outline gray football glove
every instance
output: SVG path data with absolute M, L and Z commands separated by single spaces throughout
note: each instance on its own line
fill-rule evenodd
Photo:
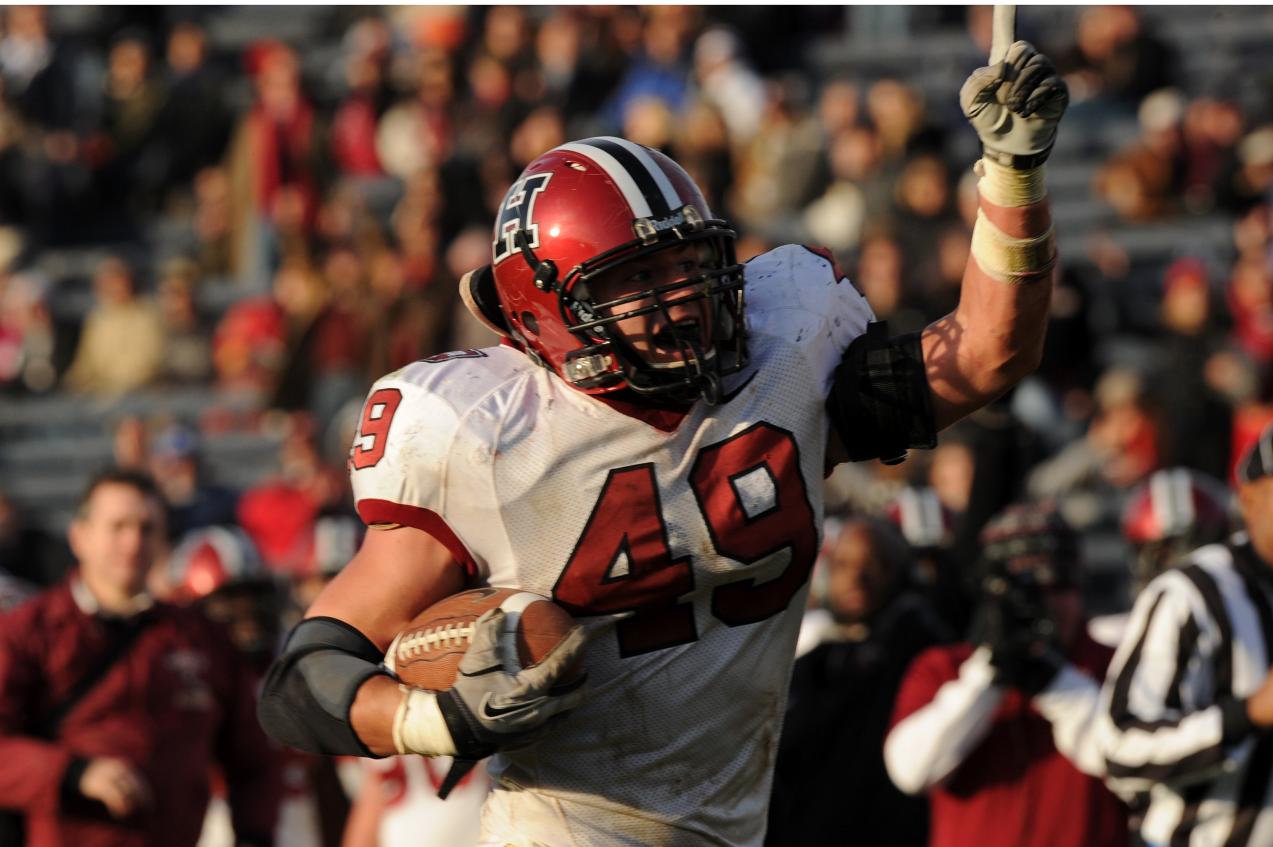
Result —
M 1059 122 L 1069 102 L 1068 88 L 1047 57 L 1039 53 L 1027 41 L 1016 41 L 1009 49 L 1003 62 L 974 70 L 960 89 L 960 103 L 964 113 L 980 137 L 985 156 L 1002 165 L 1022 170 L 1037 167 L 1046 160 L 1054 144 Z
M 581 703 L 584 698 L 585 674 L 563 683 L 560 677 L 578 661 L 587 639 L 583 627 L 576 625 L 544 659 L 535 666 L 520 670 L 505 663 L 499 643 L 505 617 L 503 610 L 495 609 L 484 613 L 477 621 L 473 641 L 460 663 L 456 680 L 451 689 L 437 694 L 437 702 L 454 744 L 458 758 L 479 759 L 499 750 L 515 749 L 532 743 L 552 719 L 564 715 Z

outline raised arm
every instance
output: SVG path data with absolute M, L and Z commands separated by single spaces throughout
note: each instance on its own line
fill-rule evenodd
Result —
M 884 324 L 873 323 L 850 345 L 836 373 L 827 401 L 831 419 L 827 464 L 877 458 L 889 463 L 903 459 L 909 447 L 934 448 L 937 432 L 998 397 L 1039 365 L 1051 298 L 1052 274 L 1057 258 L 1042 166 L 1051 150 L 1069 94 L 1049 61 L 1025 42 L 1015 42 L 1004 61 L 974 71 L 961 89 L 961 106 L 983 142 L 983 158 L 978 162 L 980 206 L 957 308 L 919 333 L 889 338 Z
M 1042 350 L 1051 295 L 1052 273 L 1057 257 L 1046 193 L 1044 165 L 1068 101 L 1067 89 L 1050 62 L 1025 41 L 1012 43 L 1003 62 L 974 71 L 960 91 L 961 106 L 983 142 L 983 157 L 978 164 L 980 205 L 957 309 L 926 328 L 922 336 L 923 356 L 937 430 L 941 429 L 995 399 L 1037 366 Z

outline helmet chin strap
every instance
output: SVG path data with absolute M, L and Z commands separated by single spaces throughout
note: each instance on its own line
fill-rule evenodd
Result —
M 534 274 L 534 285 L 542 291 L 555 290 L 558 283 L 558 270 L 555 263 L 551 260 L 541 260 L 533 253 L 527 229 L 519 229 L 515 235 L 515 239 L 521 253 Z
M 704 367 L 704 363 L 709 358 L 696 342 L 686 341 L 685 345 L 690 348 L 690 352 L 685 361 L 685 367 L 687 371 L 694 371 L 687 374 L 687 381 L 692 381 L 700 390 L 702 398 L 708 405 L 715 405 L 720 401 L 721 389 L 719 377 L 713 370 Z

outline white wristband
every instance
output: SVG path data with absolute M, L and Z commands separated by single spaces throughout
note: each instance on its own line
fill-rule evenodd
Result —
M 404 696 L 396 711 L 393 726 L 393 740 L 395 748 L 400 755 L 414 753 L 432 757 L 443 755 L 454 756 L 456 752 L 454 742 L 438 705 L 435 693 L 401 685 Z
M 1002 232 L 979 209 L 971 240 L 971 252 L 978 265 L 988 274 L 1003 281 L 1014 283 L 1041 278 L 1052 268 L 1056 260 L 1056 250 L 1051 229 L 1042 235 L 1034 238 L 1014 238 Z
M 1020 170 L 1004 166 L 983 157 L 974 167 L 974 172 L 981 177 L 978 182 L 978 189 L 981 196 L 991 203 L 1003 207 L 1021 207 L 1039 202 L 1046 197 L 1045 166 L 1041 165 L 1032 169 Z

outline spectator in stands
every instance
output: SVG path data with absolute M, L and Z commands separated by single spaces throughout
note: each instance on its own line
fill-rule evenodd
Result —
M 940 257 L 937 247 L 944 231 L 959 223 L 953 207 L 951 182 L 947 168 L 939 156 L 924 154 L 910 158 L 903 166 L 895 184 L 894 202 L 892 211 L 893 227 L 904 253 L 913 259 L 908 263 L 905 283 L 908 303 L 918 306 L 922 301 L 921 294 L 938 286 L 941 278 Z M 931 303 L 925 310 L 938 315 L 948 312 L 935 312 L 941 305 Z M 961 264 L 955 272 L 955 281 L 961 280 L 964 268 Z M 967 245 L 969 236 L 966 231 L 958 230 Z M 959 302 L 957 289 L 951 304 Z
M 229 178 L 224 168 L 213 166 L 200 170 L 193 181 L 194 207 L 191 223 L 192 251 L 201 274 L 206 277 L 227 277 L 235 268 L 237 250 L 236 238 L 243 238 L 235 212 Z M 252 281 L 239 281 L 245 288 L 256 289 Z
M 573 7 L 555 7 L 540 23 L 533 40 L 535 63 L 541 73 L 547 99 L 561 104 L 569 110 L 569 100 L 578 75 L 583 36 L 582 15 Z
M 1227 292 L 1227 299 L 1232 319 L 1232 341 L 1255 365 L 1265 380 L 1273 360 L 1273 273 L 1264 257 L 1251 256 L 1239 259 L 1232 269 Z
M 194 262 L 183 258 L 175 258 L 163 264 L 158 285 L 157 303 L 164 327 L 165 341 L 161 379 L 167 385 L 207 384 L 213 375 L 210 333 L 199 314 L 196 302 L 196 288 L 199 278 L 198 267 Z
M 270 844 L 280 787 L 271 749 L 255 720 L 252 678 L 223 633 L 199 615 L 153 599 L 144 587 L 163 535 L 161 500 L 149 477 L 109 470 L 90 481 L 69 535 L 80 568 L 69 578 L 0 619 L 0 805 L 24 814 L 27 845 L 84 844 L 194 847 L 209 794 L 208 767 L 215 760 L 224 768 L 239 844 Z
M 906 797 L 892 785 L 884 768 L 883 744 L 898 686 L 907 665 L 917 654 L 945 639 L 945 629 L 923 599 L 908 587 L 914 562 L 908 546 L 892 526 L 876 519 L 849 519 L 831 543 L 825 561 L 827 569 L 825 603 L 830 614 L 822 620 L 817 645 L 796 661 L 777 760 L 766 843 L 778 846 L 823 843 L 848 820 L 853 821 L 854 837 L 867 844 L 924 845 L 927 837 L 927 816 L 924 801 Z
M 216 328 L 213 339 L 213 356 L 219 383 L 222 387 L 250 392 L 266 398 L 275 391 L 288 360 L 288 342 L 303 333 L 323 307 L 326 296 L 324 283 L 305 260 L 293 260 L 285 263 L 273 276 L 272 297 L 239 301 L 228 310 Z
M 173 422 L 156 434 L 149 450 L 149 467 L 163 496 L 167 510 L 169 539 L 176 542 L 192 531 L 211 526 L 234 524 L 238 497 L 235 492 L 210 480 L 200 454 L 199 436 L 195 430 Z
M 1182 125 L 1186 159 L 1186 171 L 1184 177 L 1186 210 L 1195 213 L 1207 213 L 1218 209 L 1230 212 L 1237 212 L 1242 208 L 1234 186 L 1238 162 L 1237 146 L 1246 127 L 1246 117 L 1235 100 L 1212 97 L 1197 97 L 1187 105 Z
M 1153 91 L 1171 84 L 1171 71 L 1174 66 L 1170 52 L 1164 44 L 1145 30 L 1139 13 L 1131 6 L 1091 6 L 1082 12 L 1078 20 L 1074 50 L 1060 53 L 1057 66 L 1063 73 L 1076 103 L 1088 100 L 1102 100 L 1117 108 L 1132 109 L 1141 98 Z
M 726 124 L 731 144 L 745 147 L 759 130 L 766 110 L 767 95 L 763 81 L 745 59 L 741 42 L 733 31 L 720 27 L 713 27 L 704 32 L 695 42 L 693 52 L 694 77 L 704 100 L 718 110 Z
M 1041 464 L 1031 472 L 1028 487 L 1033 496 L 1044 497 L 1095 499 L 1084 503 L 1085 523 L 1116 515 L 1119 509 L 1115 499 L 1162 465 L 1162 429 L 1160 408 L 1143 375 L 1129 368 L 1112 368 L 1102 375 L 1095 389 L 1096 412 L 1084 439 L 1070 443 L 1062 452 Z
M 562 117 L 557 107 L 546 105 L 533 110 L 514 126 L 508 142 L 508 148 L 514 161 L 529 163 L 546 151 L 569 140 L 565 137 Z M 629 121 L 640 118 L 651 125 L 638 131 L 647 133 L 648 141 L 653 141 L 655 146 L 666 147 L 671 139 L 671 116 L 660 102 L 647 100 L 643 102 L 653 106 L 652 111 L 638 117 L 636 103 L 629 111 Z
M 110 257 L 99 262 L 93 278 L 93 287 L 96 303 L 85 319 L 80 342 L 73 361 L 62 383 L 72 391 L 110 397 L 147 387 L 157 378 L 163 366 L 164 334 L 161 315 L 152 303 L 138 295 L 132 270 L 122 258 Z
M 807 111 L 803 91 L 792 80 L 771 83 L 767 88 L 766 106 L 760 128 L 747 145 L 740 148 L 734 204 L 745 225 L 777 239 L 788 237 L 778 227 L 811 201 L 822 186 L 818 184 L 820 155 L 823 148 L 822 134 L 816 118 Z
M 390 35 L 386 23 L 375 18 L 365 18 L 352 28 L 346 38 L 347 52 L 344 58 L 344 82 L 346 91 L 332 118 L 329 143 L 336 168 L 344 175 L 355 177 L 378 177 L 383 173 L 376 147 L 377 124 L 388 104 L 389 89 L 386 75 L 390 53 Z
M 666 103 L 669 109 L 678 113 L 688 104 L 690 69 L 686 54 L 695 12 L 692 7 L 669 7 L 649 7 L 643 11 L 645 18 L 642 34 L 640 52 L 629 60 L 627 70 L 602 111 L 602 117 L 611 130 L 616 130 L 623 125 L 627 111 L 632 103 L 644 97 L 655 97 Z
M 972 845 L 1125 846 L 1127 842 L 1126 810 L 1103 785 L 1104 762 L 1094 734 L 1102 679 L 1113 652 L 1094 643 L 1086 633 L 1079 582 L 1082 577 L 1075 534 L 1050 507 L 1017 505 L 996 516 L 983 530 L 983 598 L 969 642 L 930 649 L 916 659 L 905 673 L 883 754 L 889 774 L 903 791 L 930 796 L 932 847 Z
M 336 512 L 347 502 L 347 476 L 323 463 L 313 424 L 304 414 L 292 415 L 289 432 L 280 451 L 280 474 L 244 492 L 238 506 L 238 522 L 252 539 L 267 566 L 276 573 L 287 574 L 303 569 L 313 554 L 315 524 L 320 515 Z
M 858 249 L 868 222 L 879 219 L 889 207 L 888 188 L 878 176 L 880 150 L 877 136 L 870 127 L 850 126 L 839 130 L 829 138 L 826 154 L 830 180 L 819 197 L 806 206 L 803 215 L 803 222 L 814 242 L 837 252 Z
M 232 127 L 232 116 L 226 98 L 229 81 L 209 60 L 206 31 L 195 20 L 181 20 L 173 25 L 166 39 L 164 84 L 167 90 L 167 100 L 159 117 L 158 134 L 163 166 L 163 187 L 167 192 L 176 189 L 186 192 L 200 171 L 219 162 L 226 151 Z
M 878 230 L 867 235 L 862 242 L 857 269 L 851 278 L 871 301 L 876 315 L 881 320 L 887 320 L 892 328 L 901 332 L 917 331 L 924 325 L 922 313 L 912 307 L 908 301 L 906 288 L 907 264 L 911 259 L 895 236 L 890 231 Z
M 151 437 L 150 426 L 140 415 L 126 414 L 111 422 L 110 428 L 112 457 L 115 467 L 125 470 L 143 473 L 148 472 Z
M 0 38 L 0 73 L 3 77 L 7 96 L 12 97 L 24 119 L 49 130 L 66 130 L 71 128 L 76 117 L 75 82 L 72 65 L 64 50 L 49 34 L 47 9 L 34 5 L 12 5 L 5 10 L 3 32 Z
M 71 351 L 67 333 L 58 332 L 48 305 L 49 286 L 47 280 L 35 272 L 7 273 L 0 271 L 0 387 L 33 394 L 45 394 L 56 386 L 59 369 L 66 367 Z
M 1160 219 L 1169 213 L 1174 199 L 1171 190 L 1174 173 L 1170 164 L 1145 147 L 1134 147 L 1122 152 L 1105 163 L 1097 175 L 1095 186 L 1097 194 L 1124 220 L 1136 223 Z
M 1014 410 L 1036 432 L 1048 451 L 1054 451 L 1080 437 L 1090 415 L 1092 385 L 1096 379 L 1095 357 L 1097 341 L 1092 322 L 1092 299 L 1079 274 L 1072 269 L 1063 269 L 1054 284 L 1050 313 L 1048 334 L 1045 340 L 1043 358 L 1037 371 L 1019 387 L 1014 398 Z
M 942 152 L 942 134 L 925 114 L 923 99 L 913 87 L 897 79 L 883 78 L 871 85 L 866 94 L 866 110 L 871 124 L 878 134 L 881 143 L 882 159 L 891 179 L 896 176 L 896 169 L 910 156 L 926 152 Z
M 246 193 L 235 205 L 251 207 L 256 248 L 246 268 L 256 273 L 268 273 L 284 259 L 293 256 L 302 246 L 301 240 L 311 231 L 319 201 L 317 116 L 301 85 L 299 62 L 293 50 L 278 41 L 263 41 L 253 46 L 246 58 L 256 91 L 256 100 L 237 130 L 231 155 L 231 171 L 241 179 L 232 179 L 232 183 L 244 185 Z
M 102 209 L 112 209 L 113 214 L 100 216 L 101 223 L 116 226 L 124 213 L 138 213 L 158 206 L 158 194 L 165 176 L 161 155 L 155 155 L 156 133 L 168 95 L 162 83 L 152 71 L 150 43 L 140 31 L 126 30 L 115 36 L 108 54 L 105 82 L 94 106 L 97 111 L 91 133 L 83 141 L 83 155 L 93 171 Z
M 423 292 L 407 291 L 402 258 L 395 251 L 387 249 L 378 252 L 369 260 L 370 326 L 374 328 L 368 339 L 369 351 L 365 360 L 364 377 L 370 379 L 372 374 L 391 371 L 438 351 L 443 347 L 439 340 L 447 316 L 442 310 L 433 308 L 428 301 L 440 286 L 431 286 Z M 485 248 L 487 234 L 483 229 L 482 238 Z
M 733 163 L 726 125 L 720 110 L 700 100 L 695 100 L 680 120 L 673 141 L 675 155 L 702 189 L 712 209 L 723 215 L 729 215 L 730 194 L 733 184 Z
M 375 328 L 367 289 L 366 270 L 362 257 L 351 246 L 335 246 L 324 257 L 322 269 L 326 297 L 321 309 L 306 323 L 294 323 L 285 367 L 272 406 L 286 411 L 307 411 L 315 421 L 326 422 L 334 418 L 337 410 L 349 400 L 364 395 L 367 388 L 365 369 L 371 334 Z
M 459 106 L 456 90 L 455 71 L 450 56 L 439 47 L 427 47 L 420 52 L 418 63 L 418 75 L 414 82 L 414 97 L 391 106 L 379 119 L 376 142 L 377 159 L 385 171 L 404 180 L 421 168 L 439 166 L 452 151 L 456 141 L 455 113 Z
M 407 289 L 422 290 L 433 282 L 440 246 L 439 224 L 449 202 L 442 190 L 442 183 L 438 171 L 432 168 L 425 168 L 417 171 L 405 182 L 403 195 L 391 216 L 391 226 L 402 254 Z
M 1165 271 L 1160 316 L 1164 337 L 1161 342 L 1165 354 L 1157 384 L 1156 394 L 1161 398 L 1164 417 L 1172 423 L 1163 429 L 1163 464 L 1190 467 L 1218 479 L 1224 478 L 1231 463 L 1228 439 L 1212 437 L 1217 433 L 1226 433 L 1232 430 L 1232 412 L 1229 404 L 1208 379 L 1208 362 L 1220 351 L 1223 339 L 1213 315 L 1211 290 L 1206 266 L 1195 258 L 1182 258 L 1172 263 Z
M 1254 129 L 1243 138 L 1237 148 L 1239 165 L 1233 180 L 1237 203 L 1243 208 L 1255 203 L 1268 201 L 1273 190 L 1273 126 L 1266 124 Z

